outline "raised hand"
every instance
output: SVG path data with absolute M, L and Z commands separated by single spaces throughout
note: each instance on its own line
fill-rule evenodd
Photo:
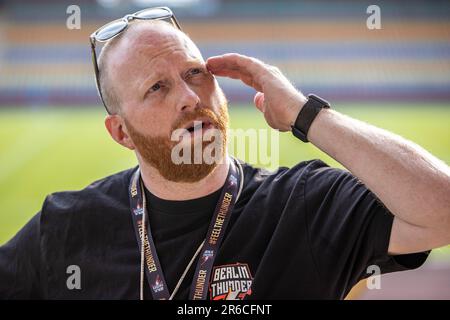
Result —
M 263 113 L 268 124 L 273 128 L 282 131 L 290 131 L 293 124 L 302 107 L 308 99 L 292 85 L 286 77 L 282 74 L 278 68 L 264 63 L 258 59 L 234 53 L 230 53 L 219 56 L 210 57 L 206 63 L 208 70 L 214 75 L 238 79 L 258 91 L 255 95 L 254 100 L 255 106 Z

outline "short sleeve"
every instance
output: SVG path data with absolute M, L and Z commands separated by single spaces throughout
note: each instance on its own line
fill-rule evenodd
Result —
M 40 225 L 40 213 L 38 213 L 8 242 L 0 247 L 0 299 L 37 299 L 41 297 L 40 274 L 40 233 L 39 229 Z
M 392 225 L 394 217 L 375 195 L 361 182 L 349 172 L 339 169 L 329 167 L 320 161 L 307 174 L 304 192 L 308 234 L 313 257 L 317 266 L 322 288 L 332 297 L 338 296 L 344 298 L 348 292 L 358 281 L 371 275 L 373 268 L 368 269 L 369 266 L 379 267 L 381 273 L 398 271 L 417 268 L 425 262 L 429 252 L 392 256 L 388 255 L 388 249 Z

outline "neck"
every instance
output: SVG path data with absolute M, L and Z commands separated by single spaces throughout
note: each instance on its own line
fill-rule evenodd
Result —
M 174 200 L 179 201 L 200 198 L 216 191 L 223 186 L 227 177 L 230 163 L 229 157 L 226 155 L 223 161 L 220 162 L 208 176 L 194 183 L 175 182 L 169 181 L 164 178 L 159 174 L 158 170 L 142 161 L 139 161 L 142 179 L 146 188 L 153 194 L 159 198 L 167 200 Z

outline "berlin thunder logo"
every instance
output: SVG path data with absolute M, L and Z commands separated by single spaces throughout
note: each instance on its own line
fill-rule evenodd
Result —
M 226 265 L 214 267 L 212 278 L 210 285 L 210 296 L 212 300 L 243 300 L 246 295 L 251 295 L 251 285 L 253 279 L 251 275 L 250 270 L 247 264 L 236 263 L 231 265 Z

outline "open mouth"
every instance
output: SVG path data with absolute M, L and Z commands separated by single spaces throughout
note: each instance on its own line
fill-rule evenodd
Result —
M 203 134 L 207 130 L 213 128 L 213 127 L 212 123 L 206 120 L 195 120 L 186 126 L 185 129 L 192 135 L 196 133 L 200 133 Z

